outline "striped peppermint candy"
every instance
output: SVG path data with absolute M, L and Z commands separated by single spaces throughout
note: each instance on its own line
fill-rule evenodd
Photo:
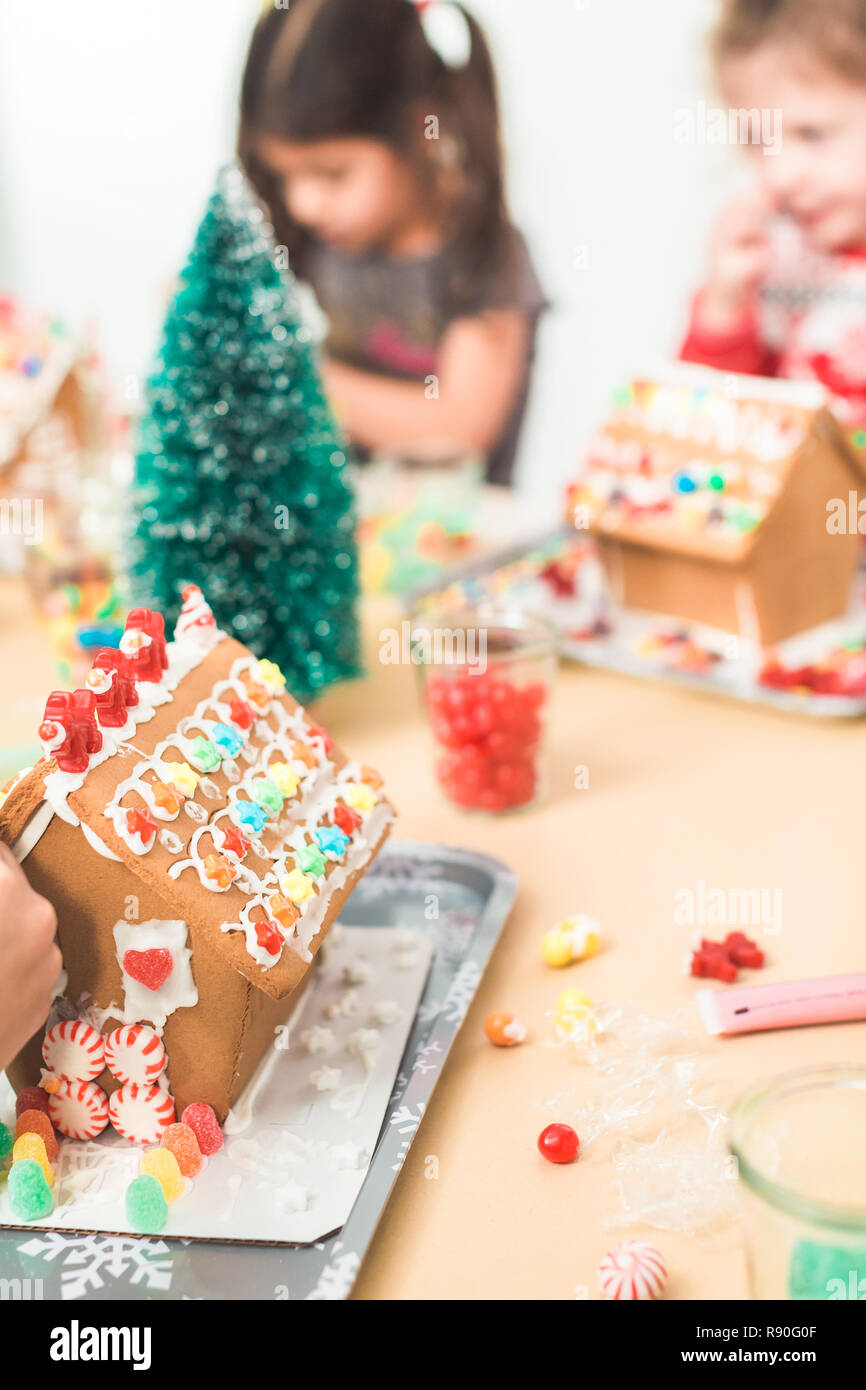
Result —
M 80 1020 L 68 1020 L 56 1024 L 45 1033 L 42 1046 L 42 1053 L 45 1066 L 55 1075 L 67 1081 L 91 1081 L 105 1069 L 104 1040 L 96 1029 Z
M 63 1080 L 56 1091 L 48 1096 L 49 1114 L 53 1127 L 67 1138 L 81 1140 L 94 1138 L 107 1126 L 109 1115 L 108 1099 L 104 1090 L 92 1081 L 74 1080 Z
M 149 1085 L 155 1082 L 164 1069 L 166 1062 L 165 1048 L 159 1035 L 151 1028 L 143 1024 L 121 1026 L 105 1037 L 105 1063 L 112 1074 L 122 1083 L 136 1083 L 140 1085 Z
M 156 1085 L 140 1085 L 133 1082 L 122 1085 L 109 1099 L 109 1119 L 114 1129 L 123 1137 L 133 1142 L 148 1144 L 158 1143 L 164 1131 L 175 1119 L 174 1105 L 170 1096 Z
M 636 1301 L 655 1300 L 661 1296 L 667 1277 L 666 1265 L 660 1252 L 648 1243 L 637 1240 L 628 1240 L 610 1249 L 598 1269 L 599 1285 L 604 1298 L 608 1300 Z

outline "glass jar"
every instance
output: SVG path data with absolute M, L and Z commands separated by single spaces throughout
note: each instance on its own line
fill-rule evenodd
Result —
M 481 605 L 428 610 L 416 617 L 412 629 L 412 656 L 419 668 L 436 751 L 435 772 L 443 793 L 460 808 L 499 813 L 524 808 L 537 801 L 542 788 L 543 756 L 550 692 L 557 666 L 557 633 L 546 620 L 504 604 L 486 603 Z
M 866 1068 L 838 1065 L 793 1072 L 751 1089 L 736 1102 L 730 1122 L 730 1148 L 737 1164 L 747 1226 L 747 1253 L 752 1295 L 755 1299 L 831 1300 L 866 1299 Z

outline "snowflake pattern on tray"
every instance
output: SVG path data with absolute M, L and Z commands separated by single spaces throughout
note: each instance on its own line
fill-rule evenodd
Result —
M 162 1240 L 92 1235 L 66 1236 L 54 1231 L 45 1231 L 16 1246 L 19 1254 L 39 1259 L 47 1263 L 58 1261 L 61 1267 L 61 1299 L 68 1300 L 83 1298 L 106 1285 L 110 1281 L 128 1283 L 146 1290 L 165 1292 L 171 1287 L 173 1256 L 171 1248 Z

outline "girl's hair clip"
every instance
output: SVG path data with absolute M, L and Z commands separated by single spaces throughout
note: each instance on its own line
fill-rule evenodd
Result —
M 448 0 L 412 0 L 417 10 L 428 44 L 438 55 L 446 67 L 453 69 L 465 67 L 471 55 L 472 41 L 470 29 L 463 9 Z

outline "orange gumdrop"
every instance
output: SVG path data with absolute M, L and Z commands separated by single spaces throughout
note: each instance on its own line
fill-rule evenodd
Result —
M 165 1130 L 160 1141 L 160 1146 L 171 1151 L 177 1161 L 180 1171 L 184 1177 L 194 1178 L 202 1168 L 202 1155 L 196 1134 L 190 1126 L 184 1123 L 177 1122 L 169 1125 Z
M 48 1115 L 41 1110 L 32 1109 L 21 1112 L 16 1121 L 16 1138 L 26 1133 L 35 1133 L 44 1141 L 47 1159 L 52 1163 L 56 1158 L 59 1151 L 58 1145 L 54 1130 Z
M 523 1024 L 510 1012 L 497 1011 L 488 1015 L 484 1024 L 485 1033 L 490 1042 L 497 1046 L 508 1047 L 526 1040 L 526 1030 Z

